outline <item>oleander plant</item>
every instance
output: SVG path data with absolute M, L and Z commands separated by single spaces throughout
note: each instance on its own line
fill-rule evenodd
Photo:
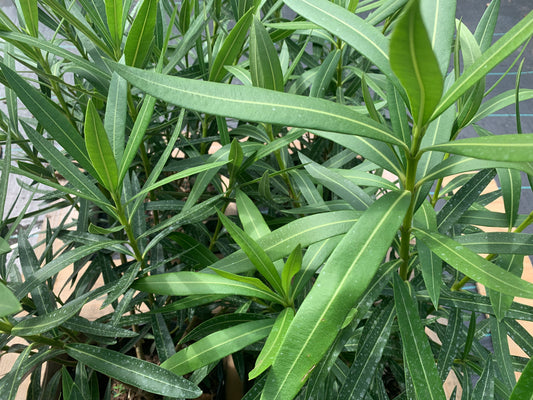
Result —
M 533 182 L 533 134 L 521 131 L 519 103 L 533 98 L 533 90 L 520 87 L 521 60 L 533 32 L 533 11 L 501 36 L 494 36 L 501 0 L 491 1 L 473 32 L 455 16 L 457 0 L 16 0 L 17 19 L 0 10 L 0 83 L 6 91 L 0 118 L 1 171 L 0 184 L 0 360 L 16 356 L 10 371 L 0 378 L 1 399 L 217 399 L 236 400 L 530 399 L 533 394 L 533 338 L 518 320 L 533 321 L 533 307 L 514 301 L 515 297 L 533 299 L 533 284 L 521 278 L 525 258 L 533 254 L 533 235 L 524 231 L 533 223 L 533 209 L 518 213 L 523 178 Z M 495 94 L 484 78 L 505 59 L 517 76 L 515 89 Z M 514 104 L 518 124 L 496 134 L 477 123 L 492 113 Z M 30 193 L 21 213 L 15 212 L 7 194 Z M 508 337 L 512 338 L 528 357 L 510 355 Z M 64 214 L 59 224 L 46 223 L 46 213 Z M 487 207 L 497 199 L 504 200 L 501 213 Z M 97 301 L 97 315 L 82 312 Z M 29 234 L 32 226 L 40 227 L 38 238 Z M 502 189 L 490 189 L 496 176 Z M 471 137 L 460 136 L 468 127 Z

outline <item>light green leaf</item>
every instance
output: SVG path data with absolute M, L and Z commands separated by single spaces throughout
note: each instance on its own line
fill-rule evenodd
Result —
M 278 55 L 270 36 L 260 20 L 254 16 L 252 23 L 250 35 L 250 46 L 249 55 L 251 79 L 254 86 L 283 92 L 284 88 L 284 80 Z
M 134 20 L 130 30 L 128 33 L 124 49 L 125 60 L 127 65 L 137 67 L 141 67 L 148 55 L 154 36 L 154 30 L 156 22 L 157 12 L 157 6 L 158 0 L 144 0 Z
M 427 30 L 428 38 L 439 65 L 441 73 L 445 75 L 448 71 L 455 27 L 454 25 L 456 6 L 456 0 L 420 0 L 420 6 L 421 14 Z
M 171 397 L 187 398 L 188 399 L 197 398 L 202 392 L 198 387 L 180 376 L 174 374 L 155 364 L 111 350 L 105 348 L 79 343 L 70 343 L 65 348 L 68 355 L 91 368 L 125 383 L 149 392 Z
M 503 254 L 528 255 L 533 254 L 533 234 L 507 232 L 482 232 L 465 235 L 457 236 L 453 239 L 476 253 L 491 254 Z M 500 213 L 496 215 L 503 217 Z M 475 225 L 475 219 L 473 222 Z
M 353 211 L 339 211 L 337 212 L 329 212 L 301 218 L 289 223 L 282 227 L 256 240 L 259 246 L 263 248 L 271 260 L 275 261 L 289 255 L 299 243 L 304 248 L 311 244 L 320 242 L 325 239 L 346 233 L 360 217 L 361 213 Z M 241 250 L 228 256 L 214 264 L 213 267 L 236 273 L 247 272 L 255 269 L 243 251 Z
M 268 226 L 264 220 L 263 216 L 255 204 L 244 192 L 237 190 L 236 197 L 236 202 L 239 218 L 245 232 L 254 240 L 256 240 L 263 236 L 267 235 L 271 232 Z
M 482 52 L 488 49 L 492 43 L 493 38 L 496 25 L 499 13 L 500 5 L 500 0 L 492 0 L 489 5 L 484 12 L 482 17 L 477 26 L 475 31 L 474 36 L 477 41 Z
M 243 46 L 246 40 L 247 34 L 253 19 L 253 9 L 250 9 L 243 17 L 239 19 L 226 38 L 215 57 L 212 63 L 209 75 L 209 81 L 216 82 L 221 82 L 226 73 L 225 68 L 228 66 L 233 66 L 239 59 L 241 55 Z
M 533 298 L 533 284 L 530 283 L 506 271 L 469 250 L 452 239 L 433 231 L 429 232 L 417 228 L 413 228 L 415 235 L 419 240 L 423 240 L 435 254 L 454 268 L 478 282 L 489 288 L 509 295 L 529 298 Z
M 223 214 L 219 212 L 218 215 L 220 220 L 228 232 L 250 259 L 259 272 L 270 284 L 275 291 L 280 294 L 283 293 L 280 276 L 274 264 L 262 247 L 227 217 Z
M 101 182 L 111 193 L 115 193 L 118 183 L 118 175 L 117 164 L 103 124 L 92 100 L 88 101 L 85 119 L 85 141 L 88 153 L 93 165 L 97 172 Z
M 294 310 L 291 308 L 285 308 L 278 316 L 262 349 L 256 360 L 254 369 L 249 372 L 248 379 L 254 379 L 271 366 L 279 351 L 288 329 L 294 317 Z
M 420 151 L 435 151 L 446 152 L 481 159 L 497 161 L 528 162 L 533 162 L 533 134 L 507 134 L 503 135 L 499 135 L 469 138 L 427 147 Z
M 117 50 L 119 49 L 122 41 L 123 31 L 123 0 L 105 0 L 105 5 L 107 21 L 107 25 L 112 39 Z
M 513 89 L 497 95 L 482 103 L 476 114 L 470 122 L 474 123 L 510 105 L 515 104 L 516 98 L 516 91 Z M 528 89 L 524 88 L 519 90 L 518 101 L 524 101 L 529 100 L 533 98 L 533 89 Z
M 398 274 L 394 274 L 393 278 L 394 282 L 394 296 L 396 307 L 397 318 L 403 345 L 403 353 L 410 376 L 412 380 L 414 390 L 417 399 L 446 399 L 442 386 L 442 383 L 439 377 L 430 345 L 417 309 L 417 305 L 412 296 L 412 289 L 409 283 L 402 281 Z
M 273 296 L 277 295 L 259 279 L 254 277 L 248 276 L 244 276 L 231 273 L 226 271 L 220 270 L 216 268 L 210 267 L 210 269 L 220 276 L 237 282 L 240 282 L 254 286 L 259 289 L 263 291 L 272 294 Z
M 4 238 L 0 237 L 0 255 L 6 254 L 10 252 L 12 250 L 9 244 Z
M 513 169 L 504 169 L 498 168 L 497 171 L 503 197 L 506 216 L 508 220 L 508 224 L 509 230 L 513 227 L 517 217 L 520 203 L 522 180 L 520 172 Z
M 0 297 L 2 298 L 2 302 L 0 304 L 0 317 L 11 315 L 21 310 L 22 308 L 17 298 L 10 289 L 5 286 L 1 281 L 0 284 Z
M 329 86 L 337 70 L 338 63 L 342 52 L 337 49 L 328 54 L 322 63 L 314 79 L 314 81 L 311 87 L 310 94 L 311 97 L 316 97 L 320 98 L 324 97 L 324 93 Z
M 298 245 L 289 256 L 283 268 L 281 278 L 281 282 L 283 289 L 283 293 L 288 296 L 289 295 L 292 281 L 292 278 L 301 270 L 302 266 L 302 252 L 301 247 L 302 246 Z
M 371 61 L 384 73 L 389 77 L 393 76 L 390 66 L 387 52 L 388 48 L 388 41 L 379 30 L 362 19 L 344 8 L 326 0 L 284 0 L 284 3 L 300 15 L 313 22 L 337 36 L 366 57 Z
M 19 0 L 19 4 L 23 14 L 24 18 L 25 26 L 27 30 L 32 36 L 37 37 L 39 32 L 38 29 L 38 0 Z
M 177 353 L 161 364 L 162 367 L 178 375 L 182 375 L 190 372 L 216 361 L 266 337 L 269 333 L 272 327 L 274 321 L 271 319 L 262 319 L 237 325 L 214 333 L 196 342 Z
M 210 274 L 185 271 L 184 272 L 168 273 L 155 275 L 139 279 L 131 286 L 138 290 L 152 293 L 178 296 L 223 294 L 228 295 L 239 295 L 251 297 L 255 297 L 278 303 L 280 299 L 271 293 L 260 289 L 250 284 L 229 279 L 214 274 Z
M 416 123 L 420 127 L 424 126 L 429 120 L 442 95 L 443 85 L 443 80 L 439 65 L 433 51 L 420 11 L 420 4 L 418 0 L 413 0 L 408 4 L 403 16 L 399 19 L 392 35 L 390 47 L 390 62 L 393 70 L 406 90 L 411 106 L 411 112 Z
M 125 134 L 127 111 L 127 102 L 123 100 L 127 97 L 127 82 L 117 74 L 113 73 L 109 89 L 106 108 L 104 124 L 105 132 L 107 133 L 114 157 L 116 161 L 117 167 L 120 165 L 124 151 L 125 141 Z
M 444 95 L 439 104 L 432 114 L 431 119 L 435 118 L 447 109 L 462 95 L 473 86 L 503 60 L 515 51 L 522 43 L 530 38 L 533 33 L 533 11 L 514 26 L 493 45 L 484 52 L 482 57 L 469 67 L 463 73 Z
M 310 292 L 301 305 L 288 331 L 279 353 L 272 367 L 263 394 L 263 399 L 292 399 L 303 385 L 309 374 L 326 352 L 351 309 L 368 287 L 402 221 L 410 202 L 410 192 L 391 192 L 373 203 L 344 237 L 331 255 Z
M 245 120 L 277 124 L 298 127 L 328 130 L 334 126 L 335 131 L 350 134 L 358 133 L 358 135 L 372 138 L 398 145 L 405 148 L 405 144 L 398 139 L 383 126 L 343 105 L 324 100 L 276 92 L 260 88 L 200 81 L 171 76 L 135 69 L 118 64 L 113 64 L 113 69 L 134 85 L 146 92 L 167 102 L 202 112 Z

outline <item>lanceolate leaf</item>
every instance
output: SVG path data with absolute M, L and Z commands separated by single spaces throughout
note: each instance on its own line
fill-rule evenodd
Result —
M 368 208 L 361 218 L 345 236 L 331 255 L 310 292 L 299 309 L 288 331 L 284 342 L 269 374 L 262 398 L 271 400 L 278 399 L 291 400 L 303 385 L 309 374 L 325 353 L 332 342 L 350 310 L 366 289 L 372 279 L 400 224 L 409 205 L 410 196 L 409 192 L 392 192 L 381 198 Z
M 254 369 L 249 374 L 249 379 L 254 379 L 271 366 L 278 353 L 287 331 L 294 317 L 294 310 L 291 308 L 285 308 L 278 316 L 266 341 L 261 352 L 257 358 Z
M 491 355 L 489 355 L 486 360 L 484 369 L 476 385 L 472 394 L 472 398 L 477 399 L 483 399 L 492 400 L 494 397 L 494 381 L 495 379 L 493 361 L 492 363 Z
M 124 152 L 125 140 L 125 134 L 127 110 L 127 102 L 124 100 L 127 96 L 127 82 L 122 78 L 118 74 L 114 73 L 111 80 L 107 101 L 104 124 L 105 130 L 108 136 L 112 151 L 118 167 L 120 164 Z
M 143 4 L 141 5 L 128 34 L 124 50 L 126 64 L 135 67 L 141 67 L 147 56 L 153 39 L 157 13 L 157 0 L 143 0 Z
M 509 134 L 501 135 L 487 136 L 463 139 L 424 148 L 420 151 L 438 151 L 451 153 L 481 159 L 497 161 L 528 162 L 533 162 L 533 134 Z
M 79 133 L 63 114 L 43 95 L 36 89 L 30 85 L 16 73 L 0 62 L 0 66 L 4 75 L 9 82 L 10 88 L 14 90 L 19 98 L 51 136 L 86 170 L 92 175 L 96 177 L 96 172 L 92 165 L 87 153 L 83 139 Z
M 107 25 L 112 38 L 116 49 L 119 49 L 122 41 L 123 27 L 123 0 L 105 0 L 105 5 L 107 21 Z
M 405 88 L 410 102 L 412 115 L 417 125 L 421 127 L 426 123 L 440 100 L 443 88 L 443 80 L 437 60 L 433 52 L 420 12 L 419 0 L 412 0 L 404 14 L 397 23 L 391 38 L 390 51 L 391 65 L 393 70 Z
M 13 314 L 21 310 L 22 308 L 17 299 L 14 295 L 4 284 L 0 282 L 0 297 L 2 298 L 2 302 L 0 304 L 0 317 L 2 317 Z
M 511 394 L 510 400 L 533 400 L 533 358 L 530 358 L 528 363 L 522 372 L 522 374 L 517 384 L 513 390 Z
M 415 236 L 420 240 L 423 240 L 435 254 L 456 269 L 480 283 L 491 289 L 510 295 L 529 298 L 533 298 L 533 284 L 530 283 L 508 272 L 479 256 L 453 240 L 436 232 L 428 232 L 414 227 Z
M 105 348 L 79 343 L 73 343 L 66 346 L 66 350 L 68 355 L 91 368 L 125 383 L 149 392 L 171 397 L 186 398 L 197 398 L 202 392 L 197 386 L 183 378 L 166 370 L 155 364 L 111 350 Z
M 139 279 L 131 286 L 135 289 L 152 293 L 180 296 L 215 294 L 238 295 L 261 298 L 268 301 L 279 302 L 279 299 L 272 294 L 268 292 L 246 283 L 228 279 L 218 275 L 192 272 L 181 272 L 161 274 Z
M 388 51 L 388 41 L 379 30 L 347 10 L 327 0 L 284 0 L 284 3 L 300 15 L 313 22 L 337 36 L 362 54 L 374 63 L 382 71 L 390 77 L 393 75 L 389 64 Z
M 442 383 L 439 377 L 430 346 L 421 321 L 419 315 L 416 303 L 413 298 L 411 290 L 413 290 L 408 282 L 402 281 L 399 275 L 395 274 L 393 278 L 394 280 L 394 297 L 396 305 L 397 319 L 402 339 L 403 349 L 403 353 L 416 395 L 416 398 L 423 399 L 445 399 Z
M 37 0 L 20 0 L 19 4 L 23 14 L 25 23 L 26 24 L 26 28 L 31 35 L 35 37 L 38 35 L 38 4 Z
M 218 360 L 266 337 L 271 329 L 274 321 L 271 319 L 263 319 L 240 324 L 214 333 L 196 342 L 177 353 L 161 364 L 162 367 L 178 375 L 182 375 L 188 373 Z
M 385 128 L 376 122 L 340 104 L 334 103 L 321 99 L 311 98 L 273 91 L 260 88 L 200 81 L 171 76 L 135 69 L 117 64 L 113 64 L 113 68 L 128 81 L 151 95 L 174 104 L 202 112 L 245 120 L 316 129 L 329 130 L 333 129 L 338 132 L 361 135 L 405 147 L 403 143 Z
M 444 95 L 441 101 L 431 117 L 431 120 L 435 118 L 447 109 L 463 94 L 473 86 L 493 68 L 518 48 L 522 43 L 530 38 L 533 33 L 533 10 L 512 28 L 493 45 L 482 54 L 484 55 L 462 73 L 459 79 L 456 81 Z
M 454 25 L 456 6 L 456 0 L 421 0 L 420 5 L 421 13 L 426 27 L 429 40 L 439 65 L 440 70 L 443 75 L 447 73 L 450 60 L 450 56 L 454 32 Z
M 118 184 L 118 175 L 117 164 L 103 124 L 97 111 L 91 99 L 88 103 L 85 120 L 85 140 L 88 153 L 93 165 L 96 170 L 101 181 L 110 192 L 114 193 Z
M 499 169 L 497 171 L 502 191 L 506 216 L 509 224 L 509 230 L 513 227 L 517 217 L 522 189 L 521 187 L 522 183 L 521 175 L 519 171 L 511 169 Z

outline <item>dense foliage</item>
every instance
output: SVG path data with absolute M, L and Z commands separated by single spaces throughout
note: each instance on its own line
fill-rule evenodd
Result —
M 533 285 L 520 278 L 524 257 L 533 254 L 533 236 L 523 232 L 533 218 L 518 212 L 523 175 L 533 181 L 533 136 L 518 129 L 499 136 L 475 124 L 503 107 L 533 98 L 533 90 L 519 88 L 489 98 L 484 76 L 509 56 L 520 59 L 519 49 L 533 36 L 533 12 L 492 43 L 501 0 L 492 0 L 474 33 L 455 18 L 455 0 L 226 0 L 78 0 L 18 0 L 18 23 L 0 10 L 1 72 L 7 107 L 0 115 L 0 142 L 4 147 L 0 183 L 0 210 L 9 216 L 1 221 L 0 255 L 0 355 L 20 353 L 11 371 L 0 380 L 1 399 L 13 399 L 23 378 L 31 375 L 28 399 L 108 399 L 129 392 L 140 398 L 222 398 L 224 388 L 242 390 L 245 400 L 336 399 L 444 399 L 443 383 L 453 370 L 464 399 L 526 399 L 533 393 L 533 362 L 509 354 L 508 335 L 531 357 L 533 338 L 516 320 L 533 320 L 533 308 L 513 301 L 514 296 L 533 298 Z M 29 239 L 29 230 L 19 230 L 15 246 L 8 243 L 22 219 L 61 209 L 68 215 L 58 226 L 45 225 L 39 244 Z M 26 177 L 19 184 L 42 204 L 39 210 L 12 215 L 6 202 L 9 176 Z M 103 298 L 104 310 L 92 319 L 80 316 L 83 306 Z M 506 212 L 491 212 L 486 205 L 502 196 Z M 468 281 L 487 287 L 487 296 L 465 290 Z M 474 126 L 477 138 L 456 139 L 468 126 Z M 484 191 L 497 174 L 502 190 Z M 483 346 L 483 337 L 490 331 L 493 347 Z M 230 381 L 231 364 L 239 375 Z M 57 275 L 71 270 L 66 281 Z M 15 336 L 28 344 L 12 344 Z

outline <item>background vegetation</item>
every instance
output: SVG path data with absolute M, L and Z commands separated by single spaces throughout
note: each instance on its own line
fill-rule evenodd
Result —
M 13 369 L 0 380 L 2 398 L 13 399 L 23 377 L 31 375 L 28 399 L 102 399 L 135 393 L 138 398 L 224 398 L 224 386 L 243 391 L 244 399 L 444 399 L 443 382 L 453 370 L 460 383 L 463 399 L 525 399 L 533 393 L 533 363 L 527 358 L 510 356 L 507 334 L 531 357 L 533 340 L 517 320 L 533 320 L 533 308 L 513 302 L 514 296 L 533 298 L 533 285 L 520 278 L 524 257 L 533 254 L 533 236 L 522 231 L 533 222 L 533 214 L 518 214 L 522 176 L 533 177 L 533 135 L 521 132 L 519 103 L 533 97 L 533 89 L 520 89 L 521 47 L 533 35 L 533 12 L 492 43 L 500 0 L 491 1 L 474 33 L 455 18 L 455 1 L 409 0 L 261 0 L 142 0 L 18 0 L 18 25 L 0 10 L 1 82 L 6 88 L 7 113 L 0 113 L 1 142 L 5 150 L 0 181 L 0 209 L 8 215 L 0 225 L 1 354 L 19 353 Z M 75 222 L 44 227 L 41 243 L 31 244 L 27 230 L 18 231 L 17 246 L 7 243 L 22 219 L 59 209 L 75 216 Z M 516 88 L 488 99 L 484 76 L 510 55 L 518 65 Z M 20 185 L 45 205 L 38 211 L 13 215 L 5 201 L 10 174 L 30 179 Z M 517 125 L 506 135 L 497 135 L 475 124 L 493 112 L 516 103 Z M 93 321 L 79 315 L 85 304 L 101 299 L 110 309 Z M 486 297 L 463 289 L 471 279 L 489 289 Z M 486 206 L 501 196 L 506 213 L 490 212 Z M 462 130 L 473 125 L 478 137 L 457 140 Z M 497 174 L 502 190 L 483 192 Z M 59 285 L 58 274 L 73 264 L 72 275 Z M 240 378 L 229 385 L 228 370 L 232 362 Z M 481 344 L 488 331 L 493 339 L 491 349 Z M 22 337 L 28 345 L 12 345 L 12 337 Z M 504 232 L 486 232 L 487 227 L 502 227 Z M 285 18 L 291 8 L 297 17 Z

